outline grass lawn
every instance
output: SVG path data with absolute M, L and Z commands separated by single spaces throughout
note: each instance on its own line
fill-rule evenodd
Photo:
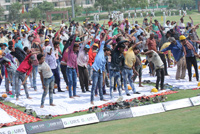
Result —
M 192 107 L 171 111 L 157 114 L 144 116 L 140 117 L 125 119 L 106 122 L 102 122 L 98 124 L 94 124 L 90 125 L 76 127 L 65 129 L 54 131 L 48 132 L 44 132 L 47 134 L 62 134 L 67 133 L 80 134 L 78 133 L 85 134 L 199 134 L 200 132 L 200 124 L 199 120 L 200 118 L 200 114 L 198 114 L 200 111 L 200 106 L 195 106 L 197 107 Z
M 195 25 L 199 23 L 200 23 L 199 16 L 200 18 L 200 14 L 196 11 L 195 11 L 190 15 L 188 15 L 184 17 L 184 22 L 187 27 L 187 22 L 191 22 L 191 19 L 190 21 L 189 16 L 191 16 L 193 20 L 194 24 Z M 174 21 L 179 21 L 182 16 L 178 16 L 178 15 L 176 16 L 169 16 L 171 17 L 167 16 L 166 18 L 166 22 L 167 20 Z M 156 16 L 158 17 L 153 17 L 152 20 L 154 21 L 156 18 L 162 26 L 164 22 L 164 20 L 165 19 L 161 20 L 161 16 Z M 138 17 L 139 18 L 135 18 L 134 21 L 138 21 L 139 24 L 142 24 L 144 18 Z M 53 21 L 53 25 L 56 25 L 52 27 L 58 26 L 60 26 L 58 25 L 62 22 L 60 21 Z M 109 20 L 107 18 L 106 20 L 100 20 L 98 23 L 101 24 L 105 23 L 104 22 L 105 21 L 105 22 L 106 25 Z M 133 24 L 133 19 L 129 19 L 130 24 Z M 197 30 L 198 35 L 200 35 L 200 29 Z M 150 19 L 150 17 L 148 17 L 148 22 Z M 89 20 L 89 22 L 91 22 L 94 20 Z M 81 22 L 78 23 L 83 24 L 82 20 Z M 68 21 L 66 24 L 69 25 Z M 108 25 L 105 26 L 108 28 Z M 58 28 L 55 29 L 58 30 Z

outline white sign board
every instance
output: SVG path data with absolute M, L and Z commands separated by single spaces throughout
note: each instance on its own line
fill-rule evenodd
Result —
M 0 134 L 26 134 L 26 131 L 24 125 L 19 125 L 15 126 L 3 128 L 0 129 Z
M 200 105 L 200 96 L 196 96 L 198 97 L 194 97 L 190 98 L 191 101 L 194 106 Z
M 142 106 L 136 107 L 131 108 L 131 110 L 134 118 L 135 117 L 146 115 L 158 113 L 165 112 L 165 111 L 162 104 L 160 103 L 156 104 L 154 104 Z
M 163 105 L 166 111 L 177 109 L 182 108 L 188 107 L 192 106 L 192 104 L 189 98 L 185 98 L 187 99 L 183 99 L 172 101 L 167 102 L 163 103 Z
M 95 113 L 91 114 L 90 114 L 79 116 L 74 117 L 66 118 L 61 119 L 63 123 L 64 127 L 65 128 L 69 127 L 82 125 L 94 123 L 99 122 L 99 121 Z

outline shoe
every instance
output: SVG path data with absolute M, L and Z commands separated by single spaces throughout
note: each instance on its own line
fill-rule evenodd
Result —
M 139 92 L 135 92 L 134 94 L 141 94 Z
M 54 94 L 56 94 L 54 90 L 53 93 Z
M 129 94 L 127 94 L 127 96 L 132 96 Z
M 66 91 L 58 90 L 58 92 L 64 92 Z
M 93 108 L 91 106 L 88 111 L 88 113 L 92 113 L 93 112 Z M 92 103 L 92 102 L 91 101 L 91 103 Z
M 86 91 L 82 91 L 82 93 L 86 93 Z
M 86 90 L 86 92 L 92 92 L 90 90 Z

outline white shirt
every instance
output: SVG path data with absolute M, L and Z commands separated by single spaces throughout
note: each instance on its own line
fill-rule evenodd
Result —
M 152 52 L 152 56 L 150 59 L 149 55 L 147 59 L 150 63 L 151 61 L 154 65 L 156 71 L 156 69 L 164 68 L 164 65 L 160 57 L 155 51 L 151 50 L 153 53 Z
M 44 61 L 43 63 L 38 65 L 38 72 L 42 72 L 43 77 L 45 78 L 49 78 L 53 76 L 52 70 L 51 69 L 49 65 Z

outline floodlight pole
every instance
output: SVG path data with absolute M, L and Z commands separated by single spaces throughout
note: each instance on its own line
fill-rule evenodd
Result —
M 72 6 L 72 18 L 75 18 L 75 13 L 74 4 L 74 0 L 71 0 Z

